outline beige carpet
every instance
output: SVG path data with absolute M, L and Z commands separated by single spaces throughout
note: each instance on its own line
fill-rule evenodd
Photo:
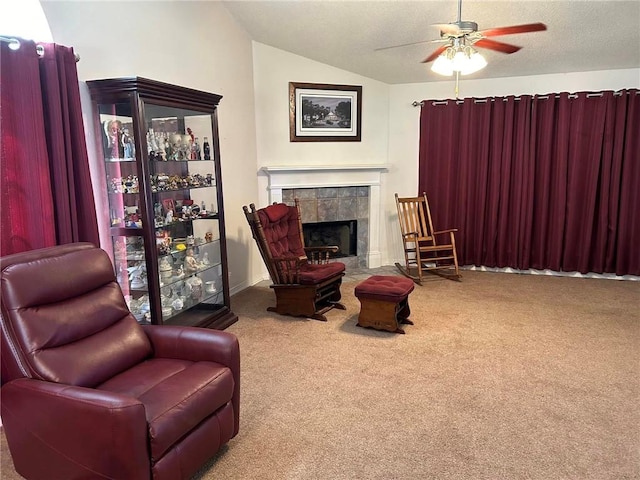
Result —
M 241 427 L 239 435 L 197 475 L 197 479 L 323 480 L 350 479 L 640 479 L 640 282 L 552 277 L 465 271 L 462 283 L 436 278 L 416 288 L 409 298 L 415 325 L 405 326 L 406 336 L 355 327 L 359 305 L 353 294 L 354 282 L 342 286 L 347 311 L 330 311 L 328 322 L 282 317 L 264 311 L 273 301 L 273 294 L 267 286 L 252 287 L 233 297 L 232 306 L 241 319 L 228 329 L 240 338 L 242 357 Z M 2 438 L 2 479 L 20 479 L 13 470 Z

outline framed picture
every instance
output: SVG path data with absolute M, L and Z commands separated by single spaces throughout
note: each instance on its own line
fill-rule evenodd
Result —
M 289 82 L 289 91 L 290 112 L 289 117 L 291 142 L 325 142 L 348 141 L 361 141 L 362 86 L 302 83 Z

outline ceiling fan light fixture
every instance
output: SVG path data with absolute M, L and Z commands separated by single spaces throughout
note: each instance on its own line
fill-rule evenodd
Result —
M 469 46 L 460 45 L 447 48 L 434 62 L 431 68 L 433 72 L 446 76 L 451 76 L 454 72 L 458 72 L 462 75 L 472 74 L 480 70 L 486 66 L 487 62 L 485 58 L 473 48 Z
M 462 68 L 460 70 L 461 75 L 466 75 L 474 73 L 482 69 L 487 66 L 487 62 L 485 58 L 479 53 L 472 48 L 469 47 L 471 51 L 469 56 L 465 56 L 465 61 Z
M 453 66 L 453 61 L 447 53 L 451 49 L 447 49 L 447 51 L 443 52 L 434 62 L 431 67 L 431 70 L 436 73 L 445 76 L 452 76 L 454 71 Z

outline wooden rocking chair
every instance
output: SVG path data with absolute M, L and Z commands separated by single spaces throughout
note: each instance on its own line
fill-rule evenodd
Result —
M 339 301 L 341 297 L 340 287 L 346 266 L 340 262 L 329 262 L 329 255 L 338 251 L 338 246 L 305 247 L 298 199 L 295 199 L 295 206 L 289 206 L 283 203 L 276 203 L 256 211 L 255 204 L 250 204 L 250 209 L 243 205 L 244 212 L 261 255 L 269 272 L 276 297 L 276 306 L 267 309 L 279 314 L 305 317 L 323 321 L 327 321 L 325 313 L 333 308 L 346 309 Z
M 461 280 L 461 275 L 459 270 L 455 242 L 455 233 L 457 229 L 434 231 L 426 193 L 418 197 L 410 197 L 400 198 L 396 192 L 395 196 L 404 249 L 405 261 L 404 268 L 400 263 L 396 263 L 396 267 L 406 276 L 421 284 L 425 272 L 434 273 L 453 280 Z M 436 237 L 442 237 L 446 239 L 441 243 L 436 242 Z

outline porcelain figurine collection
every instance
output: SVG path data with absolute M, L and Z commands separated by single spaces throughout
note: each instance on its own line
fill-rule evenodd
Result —
M 187 128 L 185 134 L 175 133 L 171 134 L 163 132 L 156 132 L 151 127 L 146 134 L 148 156 L 151 161 L 188 161 L 211 160 L 208 137 L 204 136 L 204 142 L 201 148 L 199 138 L 195 136 L 191 128 Z

